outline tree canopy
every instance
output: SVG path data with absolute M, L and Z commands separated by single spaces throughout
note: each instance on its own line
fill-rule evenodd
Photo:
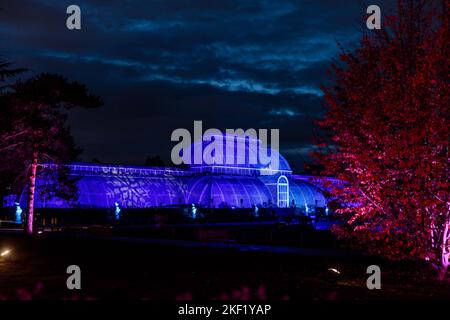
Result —
M 449 90 L 449 46 L 448 1 L 408 1 L 398 1 L 398 9 L 395 15 L 384 18 L 385 23 L 381 30 L 371 31 L 364 35 L 359 47 L 351 52 L 342 52 L 339 62 L 333 67 L 335 78 L 334 85 L 324 89 L 327 113 L 320 125 L 328 135 L 317 146 L 322 149 L 316 156 L 327 172 L 343 182 L 338 185 L 329 185 L 336 207 L 347 223 L 334 229 L 338 235 L 357 246 L 366 248 L 369 252 L 395 259 L 424 259 L 445 270 L 448 266 L 449 238 L 448 146 Z
M 100 98 L 89 94 L 86 86 L 76 82 L 72 82 L 59 75 L 43 73 L 35 76 L 25 81 L 18 81 L 11 85 L 9 90 L 3 97 L 3 103 L 2 107 L 5 115 L 2 119 L 0 150 L 2 154 L 0 161 L 0 172 L 7 172 L 12 186 L 16 187 L 18 192 L 28 183 L 28 225 L 32 229 L 33 213 L 33 205 L 36 176 L 39 170 L 38 165 L 42 163 L 62 164 L 74 161 L 80 153 L 80 149 L 76 146 L 67 123 L 67 114 L 64 110 L 76 107 L 93 108 L 100 106 L 102 102 Z M 63 169 L 52 172 L 56 176 L 53 180 L 58 182 L 52 192 L 57 192 L 60 197 L 67 198 L 74 195 L 74 185 L 66 177 L 65 173 Z

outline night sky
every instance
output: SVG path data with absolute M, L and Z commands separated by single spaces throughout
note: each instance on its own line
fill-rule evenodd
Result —
M 204 128 L 280 128 L 281 151 L 297 171 L 301 170 L 311 148 L 313 121 L 323 115 L 321 85 L 329 82 L 327 71 L 339 51 L 337 42 L 347 49 L 355 47 L 365 26 L 366 9 L 369 4 L 379 4 L 384 14 L 395 1 L 369 3 L 360 0 L 292 1 L 195 0 L 187 1 L 165 0 L 151 1 L 69 0 L 0 0 L 0 56 L 30 70 L 24 77 L 41 72 L 57 73 L 86 84 L 92 93 L 102 97 L 106 103 L 101 109 L 70 111 L 69 123 L 78 145 L 83 149 L 82 160 L 89 161 L 94 157 L 106 163 L 143 164 L 148 155 L 160 155 L 166 163 L 170 163 L 170 150 L 175 143 L 170 141 L 171 132 L 177 128 L 188 128 L 192 133 L 194 120 L 202 120 Z M 66 27 L 66 8 L 71 4 L 80 5 L 82 13 L 82 31 L 69 31 Z

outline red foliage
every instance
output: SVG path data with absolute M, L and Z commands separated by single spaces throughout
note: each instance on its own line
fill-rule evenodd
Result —
M 384 18 L 385 24 L 380 31 L 371 31 L 363 37 L 359 48 L 352 52 L 342 52 L 340 65 L 334 65 L 335 85 L 324 89 L 327 113 L 320 125 L 329 134 L 326 147 L 315 155 L 328 174 L 346 183 L 331 190 L 345 224 L 334 229 L 337 235 L 367 249 L 370 253 L 382 255 L 392 259 L 425 259 L 442 265 L 443 251 L 448 250 L 448 241 L 443 229 L 449 222 L 448 164 L 449 70 L 449 29 L 447 12 L 450 1 L 408 1 L 398 1 L 398 10 L 395 16 Z

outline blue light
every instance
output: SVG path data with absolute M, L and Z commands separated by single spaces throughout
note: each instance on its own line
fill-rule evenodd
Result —
M 197 209 L 195 205 L 196 204 L 192 204 L 191 210 L 192 218 L 195 219 L 197 215 Z
M 115 217 L 116 221 L 119 221 L 120 219 L 120 213 L 121 211 L 120 206 L 118 202 L 115 202 Z
M 252 210 L 255 216 L 259 215 L 258 209 L 276 206 L 286 208 L 304 203 L 306 213 L 313 212 L 306 203 L 315 203 L 315 207 L 322 208 L 326 206 L 326 199 L 320 189 L 311 182 L 311 177 L 293 174 L 287 161 L 280 154 L 280 172 L 272 175 L 265 175 L 261 170 L 265 168 L 259 164 L 250 164 L 246 157 L 257 152 L 247 145 L 245 162 L 239 165 L 221 165 L 223 166 L 201 164 L 182 168 L 160 167 L 156 168 L 146 167 L 77 163 L 64 166 L 70 171 L 70 175 L 77 179 L 78 197 L 75 201 L 68 201 L 54 197 L 42 197 L 46 185 L 53 183 L 48 176 L 38 176 L 36 187 L 35 208 L 110 208 L 113 203 L 115 208 L 114 218 L 119 221 L 121 213 L 121 205 L 125 208 L 146 208 L 183 205 L 189 208 L 189 215 L 198 218 L 201 212 L 197 211 L 196 204 L 201 208 L 221 208 L 236 209 L 244 208 Z M 58 166 L 50 164 L 41 164 L 49 170 L 57 170 Z M 237 159 L 237 151 L 233 159 Z
M 21 209 L 20 204 L 16 202 L 15 204 L 16 208 L 15 217 L 16 223 L 21 224 L 22 222 L 22 214 L 23 210 Z

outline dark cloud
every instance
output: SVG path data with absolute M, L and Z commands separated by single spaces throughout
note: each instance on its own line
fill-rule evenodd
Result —
M 118 1 L 94 0 L 88 1 L 2 0 L 0 15 L 0 54 L 33 72 L 56 72 L 87 84 L 91 91 L 104 97 L 105 105 L 102 109 L 73 111 L 70 116 L 70 124 L 79 145 L 85 150 L 83 156 L 86 161 L 96 157 L 107 162 L 142 163 L 148 154 L 159 154 L 167 161 L 171 150 L 170 133 L 178 127 L 191 128 L 194 120 L 204 120 L 204 127 L 231 128 L 280 128 L 282 148 L 297 169 L 311 148 L 313 120 L 322 114 L 320 85 L 328 82 L 326 72 L 337 53 L 337 42 L 346 47 L 356 46 L 359 36 L 359 30 L 363 28 L 366 4 L 362 1 L 312 1 L 198 0 Z M 77 3 L 82 9 L 82 31 L 70 31 L 65 28 L 66 6 Z M 379 4 L 388 7 L 385 0 Z

